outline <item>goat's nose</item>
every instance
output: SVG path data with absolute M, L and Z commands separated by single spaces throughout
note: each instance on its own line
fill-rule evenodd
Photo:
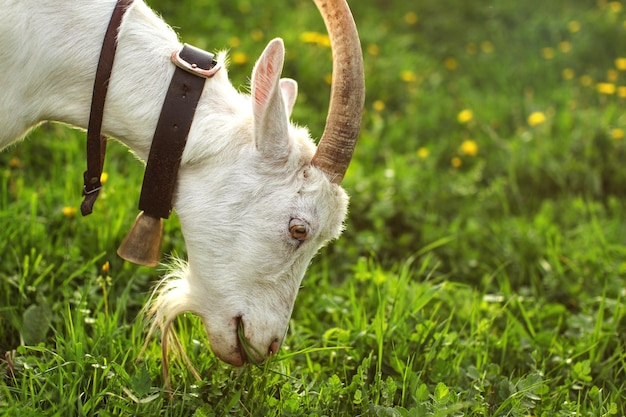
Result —
M 278 338 L 277 338 L 273 340 L 269 347 L 268 351 L 268 355 L 272 355 L 277 353 L 280 348 L 281 344 Z

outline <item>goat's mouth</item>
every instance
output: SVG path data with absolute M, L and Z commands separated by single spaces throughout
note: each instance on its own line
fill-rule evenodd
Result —
M 255 358 L 264 358 L 263 356 L 250 342 L 245 335 L 245 328 L 244 321 L 240 315 L 237 319 L 237 347 L 241 361 L 241 366 L 248 362 L 258 366 L 262 361 L 262 359 L 260 361 Z
M 240 316 L 236 318 L 237 322 L 237 328 L 236 341 L 237 345 L 238 359 L 234 365 L 237 366 L 242 366 L 246 363 L 250 363 L 256 366 L 260 366 L 269 357 L 276 354 L 280 348 L 281 342 L 279 338 L 275 338 L 270 344 L 266 352 L 261 351 L 251 343 L 245 334 L 245 324 L 243 318 Z

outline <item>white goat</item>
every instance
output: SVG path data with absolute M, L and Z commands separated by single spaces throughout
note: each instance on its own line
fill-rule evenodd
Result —
M 341 233 L 349 199 L 339 184 L 347 168 L 359 129 L 364 93 L 360 46 L 350 12 L 344 0 L 315 0 L 326 22 L 333 46 L 334 76 L 327 125 L 317 150 L 307 131 L 288 122 L 296 98 L 297 84 L 292 80 L 280 78 L 284 57 L 284 43 L 279 39 L 271 40 L 256 64 L 251 79 L 251 95 L 239 93 L 230 83 L 224 67 L 206 82 L 183 153 L 173 205 L 180 218 L 189 260 L 162 282 L 153 305 L 154 323 L 162 328 L 164 343 L 172 320 L 183 311 L 198 314 L 205 324 L 212 350 L 221 359 L 238 367 L 248 360 L 261 361 L 280 348 L 306 267 L 320 247 Z M 59 121 L 83 128 L 87 127 L 95 74 L 104 35 L 116 0 L 0 0 L 0 149 L 22 137 L 32 127 L 45 120 Z M 119 30 L 118 45 L 104 110 L 103 132 L 127 145 L 138 157 L 146 161 L 164 97 L 175 68 L 169 57 L 182 46 L 175 33 L 140 0 L 136 0 L 126 13 Z M 241 326 L 251 350 L 245 351 L 237 332 Z

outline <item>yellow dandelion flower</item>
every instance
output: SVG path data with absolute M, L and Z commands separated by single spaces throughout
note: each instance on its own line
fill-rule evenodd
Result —
M 458 67 L 458 61 L 453 57 L 449 57 L 444 60 L 444 64 L 445 68 L 451 71 L 453 71 L 457 69 Z
M 622 98 L 626 98 L 626 86 L 619 86 L 617 89 L 617 93 L 618 97 Z
M 586 87 L 590 87 L 593 83 L 593 79 L 588 75 L 584 75 L 580 77 L 580 84 Z
M 615 128 L 611 130 L 611 134 L 612 138 L 616 140 L 620 140 L 624 138 L 625 134 L 626 134 L 624 130 L 620 128 Z
M 237 48 L 241 45 L 241 41 L 240 38 L 236 37 L 230 37 L 228 41 L 228 44 L 230 48 Z
M 232 56 L 232 62 L 237 65 L 245 65 L 248 61 L 248 57 L 246 53 L 242 52 L 235 52 Z
M 315 32 L 303 32 L 300 37 L 301 40 L 306 43 L 311 43 L 316 44 L 321 46 L 330 47 L 330 40 L 328 35 L 323 33 Z
M 576 33 L 580 31 L 581 27 L 581 26 L 580 22 L 579 22 L 575 20 L 571 21 L 567 24 L 568 30 L 572 33 Z
M 19 158 L 17 157 L 12 157 L 10 161 L 9 162 L 9 167 L 12 168 L 18 168 L 21 166 L 21 162 Z
M 612 82 L 616 82 L 619 77 L 619 73 L 618 71 L 613 69 L 609 69 L 608 71 L 607 69 L 607 81 Z
M 108 180 L 109 175 L 108 174 L 107 172 L 102 172 L 100 179 L 101 184 L 105 184 Z
M 476 142 L 472 140 L 466 140 L 462 142 L 461 147 L 460 149 L 462 154 L 470 156 L 474 156 L 477 154 L 478 150 L 478 146 Z
M 458 157 L 453 157 L 451 160 L 451 164 L 454 168 L 458 168 L 461 167 L 462 163 L 462 159 Z
M 571 52 L 572 48 L 572 43 L 568 41 L 563 41 L 559 43 L 559 50 L 562 52 L 567 54 L 567 53 Z
M 376 100 L 375 102 L 374 100 L 373 106 L 374 110 L 380 112 L 384 110 L 385 108 L 385 103 L 381 100 Z
M 109 261 L 106 261 L 102 266 L 102 272 L 104 275 L 108 275 L 110 270 L 110 265 Z
M 546 48 L 542 48 L 541 53 L 542 57 L 545 59 L 549 60 L 554 58 L 555 56 L 555 52 L 554 48 L 550 47 L 544 47 Z
M 380 53 L 380 47 L 376 44 L 372 44 L 368 46 L 367 49 L 368 54 L 374 56 L 378 56 Z
M 462 112 L 461 110 L 457 116 L 458 123 L 465 124 L 473 120 L 474 114 L 473 116 L 473 111 L 469 109 L 463 109 Z
M 626 71 L 626 58 L 620 57 L 622 58 L 619 58 L 615 59 L 615 66 L 618 70 L 622 71 Z
M 489 54 L 494 52 L 494 46 L 492 42 L 490 41 L 484 41 L 482 42 L 481 42 L 480 46 L 483 53 Z
M 616 92 L 616 86 L 615 84 L 606 82 L 601 82 L 603 83 L 598 83 L 596 86 L 597 90 L 600 94 L 611 95 L 615 94 Z
M 567 80 L 571 80 L 575 77 L 575 73 L 573 69 L 569 68 L 565 68 L 562 72 L 563 79 Z
M 252 8 L 252 5 L 248 2 L 240 2 L 240 3 L 238 7 L 241 13 L 247 13 L 251 12 Z
M 404 82 L 409 83 L 415 82 L 417 80 L 417 76 L 416 75 L 413 71 L 409 70 L 405 70 L 401 72 L 400 77 Z
M 77 209 L 76 207 L 68 206 L 64 206 L 62 210 L 62 214 L 67 218 L 73 218 L 76 214 L 77 213 Z
M 539 125 L 545 122 L 546 121 L 546 117 L 544 113 L 542 112 L 537 111 L 530 114 L 527 121 L 530 126 L 534 127 Z
M 608 3 L 609 10 L 613 13 L 617 14 L 621 12 L 622 10 L 622 6 L 620 2 L 616 1 L 612 1 Z
M 259 29 L 256 29 L 251 32 L 251 37 L 253 41 L 258 42 L 262 41 L 264 38 L 264 33 L 263 31 Z
M 430 153 L 427 147 L 421 147 L 417 150 L 417 154 L 420 159 L 426 159 L 429 155 Z
M 306 31 L 300 35 L 300 40 L 305 43 L 316 43 L 319 35 L 320 34 L 316 32 Z
M 329 35 L 325 34 L 322 34 L 318 39 L 318 40 L 317 44 L 324 47 L 329 48 L 330 48 L 331 45 Z
M 411 25 L 415 25 L 418 21 L 418 15 L 414 12 L 409 12 L 404 15 L 404 20 L 407 24 Z

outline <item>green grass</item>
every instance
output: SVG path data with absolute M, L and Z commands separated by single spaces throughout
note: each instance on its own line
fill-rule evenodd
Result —
M 202 379 L 196 381 L 180 356 L 170 354 L 173 397 L 164 393 L 158 337 L 142 351 L 145 335 L 141 311 L 162 271 L 131 266 L 116 257 L 115 250 L 136 215 L 142 168 L 121 146 L 111 144 L 106 165 L 109 178 L 92 216 L 83 219 L 70 210 L 79 206 L 84 156 L 84 134 L 59 125 L 44 125 L 0 156 L 0 355 L 0 415 L 14 416 L 134 415 L 193 416 L 249 415 L 254 416 L 623 416 L 626 412 L 626 203 L 626 137 L 626 72 L 618 58 L 626 58 L 626 6 L 622 2 L 441 0 L 400 1 L 352 0 L 364 48 L 368 97 L 361 139 L 344 184 L 353 199 L 346 234 L 313 260 L 300 292 L 284 348 L 267 364 L 234 370 L 212 356 L 200 320 L 188 315 L 176 321 L 178 336 Z M 288 52 L 285 75 L 299 80 L 300 96 L 293 116 L 318 136 L 323 127 L 328 91 L 324 78 L 331 72 L 328 48 L 306 41 L 304 31 L 323 32 L 323 25 L 310 0 L 256 2 L 248 0 L 149 1 L 188 42 L 210 50 L 231 48 L 233 84 L 244 89 L 255 58 L 272 36 L 284 37 Z M 175 217 L 166 223 L 164 250 L 185 256 L 183 240 Z M 533 112 L 545 117 L 534 127 L 528 120 Z M 472 111 L 471 120 L 457 120 L 463 109 Z

